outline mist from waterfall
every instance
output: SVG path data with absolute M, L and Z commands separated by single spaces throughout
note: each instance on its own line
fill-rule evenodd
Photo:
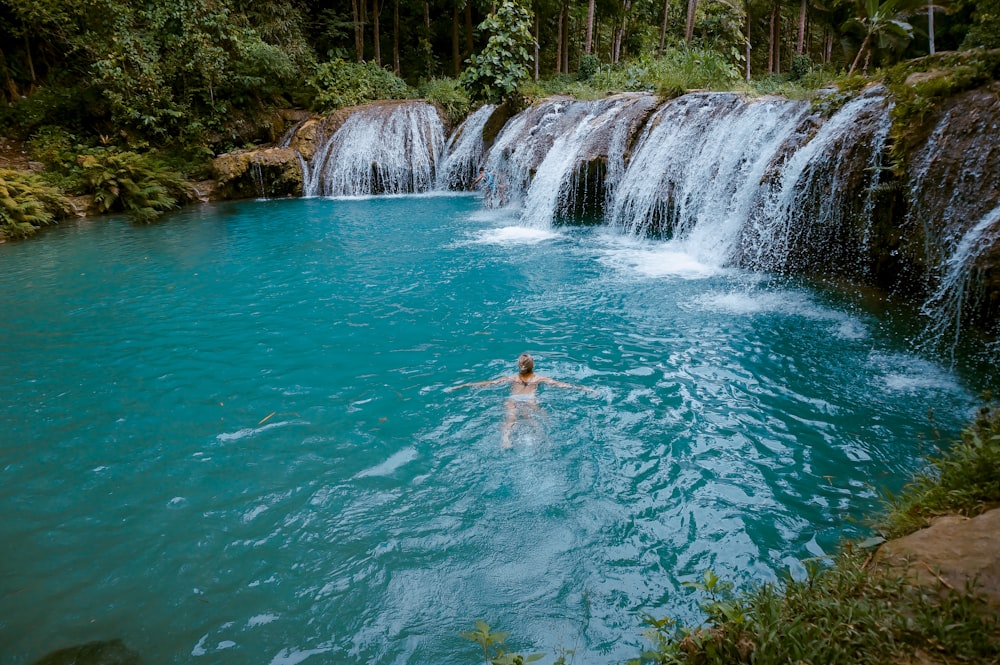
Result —
M 424 102 L 410 102 L 364 106 L 350 114 L 341 127 L 321 145 L 309 163 L 303 184 L 304 196 L 347 196 L 377 194 L 396 194 L 427 191 L 435 187 L 437 166 L 445 144 L 444 126 L 435 107 Z

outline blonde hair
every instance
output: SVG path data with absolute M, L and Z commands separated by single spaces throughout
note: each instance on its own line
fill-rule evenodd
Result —
M 527 353 L 523 353 L 518 357 L 517 364 L 519 370 L 523 373 L 528 373 L 533 371 L 534 361 L 531 355 Z

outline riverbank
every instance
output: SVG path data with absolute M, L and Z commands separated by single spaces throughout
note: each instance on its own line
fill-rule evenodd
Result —
M 643 659 L 661 663 L 721 664 L 738 663 L 896 663 L 910 665 L 942 665 L 948 663 L 996 663 L 1000 655 L 1000 511 L 1000 410 L 985 407 L 952 448 L 931 459 L 929 469 L 915 478 L 897 497 L 890 498 L 886 514 L 877 519 L 876 531 L 893 539 L 877 536 L 860 543 L 847 543 L 829 567 L 819 561 L 809 562 L 807 578 L 763 585 L 737 594 L 709 573 L 698 587 L 705 593 L 706 625 L 693 629 L 676 629 L 669 620 L 651 620 L 649 635 L 657 647 Z

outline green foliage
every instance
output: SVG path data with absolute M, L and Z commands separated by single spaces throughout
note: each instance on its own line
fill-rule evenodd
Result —
M 54 223 L 58 217 L 67 214 L 69 207 L 68 202 L 59 190 L 46 182 L 39 176 L 35 174 L 5 169 L 0 169 L 0 238 L 23 238 L 35 234 L 40 227 Z
M 525 656 L 520 654 L 503 652 L 502 645 L 510 634 L 503 631 L 491 631 L 490 626 L 479 619 L 476 623 L 476 629 L 472 631 L 463 631 L 459 633 L 461 637 L 478 643 L 483 651 L 483 655 L 486 665 L 521 665 L 541 659 L 544 654 L 533 654 Z
M 658 93 L 665 98 L 672 98 L 688 90 L 698 89 L 715 90 L 730 90 L 741 79 L 739 71 L 724 55 L 714 50 L 694 48 L 667 49 L 661 57 L 644 56 L 619 67 L 603 67 L 592 77 L 592 85 L 600 89 L 611 90 L 649 91 Z
M 889 510 L 879 526 L 887 538 L 897 537 L 927 526 L 932 518 L 945 514 L 956 513 L 967 516 L 974 516 L 1000 503 L 1000 407 L 988 405 L 981 408 L 974 422 L 962 432 L 961 439 L 942 455 L 930 459 L 930 468 L 916 477 L 898 497 L 889 497 Z
M 789 77 L 793 81 L 800 81 L 808 74 L 809 74 L 812 68 L 812 62 L 808 55 L 797 55 L 793 57 Z
M 862 36 L 862 41 L 848 74 L 852 74 L 859 66 L 863 54 L 869 54 L 874 46 L 883 49 L 907 44 L 912 38 L 913 28 L 907 21 L 911 17 L 926 10 L 927 0 L 864 0 L 858 4 L 858 14 L 846 22 L 842 28 L 846 31 L 854 31 Z
M 767 584 L 723 600 L 719 591 L 708 604 L 708 626 L 691 631 L 674 631 L 669 620 L 659 620 L 653 636 L 658 636 L 656 651 L 645 654 L 646 659 L 661 663 L 697 663 L 701 665 L 815 663 L 844 663 L 870 665 L 900 661 L 919 650 L 961 660 L 988 662 L 1000 655 L 1000 624 L 982 599 L 969 592 L 928 593 L 910 583 L 901 572 L 871 564 L 868 551 L 847 549 L 837 557 L 831 567 L 809 566 L 805 580 L 786 579 L 781 585 Z
M 973 17 L 975 23 L 968 32 L 962 44 L 962 48 L 984 48 L 991 49 L 1000 48 L 1000 0 L 977 0 Z
M 308 86 L 315 91 L 313 106 L 318 111 L 327 112 L 340 108 L 368 103 L 377 100 L 406 99 L 412 97 L 412 91 L 402 80 L 373 62 L 351 63 L 336 59 L 318 66 L 312 77 L 308 80 Z
M 491 103 L 501 103 L 515 98 L 522 83 L 529 79 L 529 67 L 533 60 L 531 49 L 533 40 L 531 32 L 533 13 L 515 0 L 502 0 L 495 10 L 479 26 L 480 31 L 489 34 L 488 42 L 480 53 L 471 55 L 467 60 L 468 66 L 461 74 L 460 81 L 473 100 Z
M 707 626 L 693 630 L 678 629 L 670 619 L 644 618 L 654 650 L 644 654 L 644 662 L 716 664 L 747 663 L 762 665 L 797 663 L 847 663 L 863 665 L 910 661 L 915 652 L 933 653 L 944 662 L 996 662 L 1000 655 L 1000 619 L 970 585 L 964 589 L 916 587 L 903 570 L 874 563 L 869 548 L 884 542 L 884 538 L 872 538 L 863 543 L 845 546 L 827 568 L 807 560 L 805 579 L 786 578 L 779 584 L 767 584 L 733 595 L 731 586 L 707 570 L 702 581 L 685 584 L 709 596 L 702 606 L 707 615 Z M 899 537 L 926 525 L 931 517 L 945 513 L 976 514 L 1000 502 L 1000 408 L 985 405 L 951 450 L 931 461 L 932 469 L 918 476 L 891 505 L 882 527 L 888 537 Z
M 467 116 L 471 108 L 471 102 L 465 90 L 455 79 L 447 78 L 436 78 L 421 85 L 419 89 L 420 96 L 428 102 L 435 104 L 445 111 L 450 123 L 454 126 Z
M 597 56 L 592 54 L 585 54 L 580 57 L 577 79 L 581 81 L 589 81 L 599 69 L 600 65 L 600 62 Z
M 165 211 L 176 207 L 179 197 L 184 195 L 184 183 L 180 175 L 167 169 L 154 158 L 128 151 L 120 151 L 113 149 L 94 149 L 77 157 L 78 174 L 85 192 L 94 196 L 94 202 L 100 212 L 125 212 L 137 222 L 152 222 Z

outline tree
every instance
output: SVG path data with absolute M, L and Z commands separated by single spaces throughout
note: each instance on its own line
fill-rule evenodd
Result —
M 473 99 L 496 103 L 513 99 L 520 85 L 529 78 L 532 59 L 532 12 L 514 0 L 502 0 L 498 7 L 480 24 L 479 29 L 490 35 L 487 43 L 481 53 L 472 55 L 468 60 L 469 66 L 461 73 L 460 82 Z
M 906 20 L 926 9 L 926 0 L 885 0 L 881 3 L 877 0 L 865 0 L 859 7 L 859 15 L 845 23 L 845 29 L 855 28 L 860 30 L 864 36 L 860 47 L 848 73 L 852 75 L 860 63 L 862 54 L 869 52 L 873 39 L 878 39 L 879 46 L 884 47 L 890 40 L 897 39 L 908 41 L 912 38 L 913 28 Z

